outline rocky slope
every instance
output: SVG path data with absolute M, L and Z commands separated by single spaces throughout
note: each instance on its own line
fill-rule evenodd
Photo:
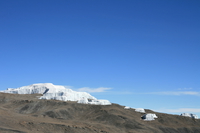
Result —
M 162 113 L 154 112 L 150 110 L 146 110 L 146 113 L 154 113 L 159 117 L 153 121 L 144 121 L 141 119 L 142 113 L 137 112 L 133 109 L 124 109 L 124 107 L 117 104 L 108 105 L 104 106 L 100 105 L 79 104 L 75 102 L 51 100 L 38 99 L 42 94 L 12 94 L 0 93 L 0 132 L 3 133 L 69 133 L 200 133 L 200 119 L 194 119 L 186 117 L 175 115 L 171 115 Z

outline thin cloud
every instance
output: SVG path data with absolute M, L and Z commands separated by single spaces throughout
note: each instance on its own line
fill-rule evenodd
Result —
M 164 92 L 152 92 L 147 94 L 151 94 L 164 95 L 193 95 L 200 96 L 200 92 L 190 91 L 168 91 Z
M 105 91 L 109 90 L 113 88 L 108 88 L 102 87 L 96 88 L 82 87 L 84 88 L 79 88 L 78 91 L 83 92 L 96 93 L 103 92 L 107 92 Z
M 177 90 L 192 90 L 192 88 L 180 88 Z
M 126 95 L 135 94 L 133 92 L 127 91 L 109 91 L 105 94 L 116 95 Z
M 175 113 L 200 113 L 200 108 L 181 108 L 177 109 L 164 109 L 158 110 L 156 111 L 162 112 Z

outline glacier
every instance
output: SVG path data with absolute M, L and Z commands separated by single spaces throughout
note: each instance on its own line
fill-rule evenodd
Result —
M 156 119 L 154 118 L 159 118 L 155 115 L 157 114 L 153 114 L 149 113 L 144 115 L 141 117 L 141 118 L 146 121 L 151 121 Z
M 87 104 L 104 105 L 111 105 L 111 103 L 107 100 L 99 100 L 89 94 L 90 93 L 85 92 L 81 92 L 73 91 L 73 90 L 60 85 L 55 85 L 51 83 L 37 83 L 39 84 L 34 84 L 26 86 L 24 86 L 17 88 L 9 88 L 6 90 L 1 92 L 5 93 L 22 94 L 44 94 L 38 99 L 51 99 L 65 101 L 76 101 L 79 103 Z
M 188 113 L 182 113 L 181 116 L 190 117 L 196 119 L 198 119 L 198 116 L 196 114 Z
M 125 106 L 124 109 L 131 109 L 131 107 L 127 106 Z
M 136 108 L 135 110 L 136 112 L 145 113 L 145 110 L 142 108 Z

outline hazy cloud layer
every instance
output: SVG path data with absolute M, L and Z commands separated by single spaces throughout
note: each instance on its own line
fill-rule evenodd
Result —
M 181 108 L 177 109 L 164 109 L 158 110 L 156 111 L 163 112 L 176 113 L 200 113 L 200 108 Z
M 192 90 L 192 88 L 180 88 L 177 90 Z
M 152 92 L 147 94 L 151 94 L 164 95 L 193 95 L 200 96 L 200 92 L 192 91 L 168 91 L 164 92 Z
M 79 88 L 78 91 L 84 92 L 95 93 L 102 92 L 106 92 L 106 91 L 111 89 L 112 88 L 108 88 L 102 87 L 96 88 L 82 87 L 84 88 Z

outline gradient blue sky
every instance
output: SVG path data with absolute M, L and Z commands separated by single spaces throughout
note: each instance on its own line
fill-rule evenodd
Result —
M 186 112 L 192 112 L 200 116 L 200 11 L 200 0 L 97 0 L 0 0 L 0 90 L 19 87 L 36 83 L 52 83 L 56 85 L 63 85 L 70 86 L 75 90 L 84 90 L 89 92 L 94 96 L 100 99 L 107 99 L 114 103 L 130 106 L 135 108 L 142 107 L 169 113 L 173 113 L 178 114 Z

